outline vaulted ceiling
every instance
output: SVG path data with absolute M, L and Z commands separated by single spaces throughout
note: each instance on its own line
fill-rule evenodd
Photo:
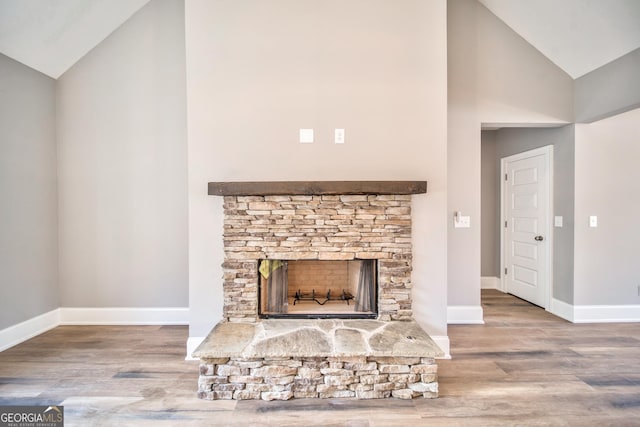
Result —
M 640 0 L 478 0 L 486 7 L 532 45 L 573 78 L 579 77 L 640 47 Z M 10 57 L 56 79 L 146 4 L 150 0 L 0 0 L 0 53 Z
M 495 15 L 565 72 L 575 79 L 640 47 L 640 0 L 478 0 Z
M 150 0 L 0 0 L 0 53 L 54 78 L 58 78 L 81 58 L 127 20 Z

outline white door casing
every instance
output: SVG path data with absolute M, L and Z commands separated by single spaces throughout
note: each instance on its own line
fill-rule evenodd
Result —
M 553 146 L 546 146 L 501 159 L 502 185 L 502 227 L 501 270 L 503 290 L 546 309 L 550 308 L 552 280 L 552 231 L 551 224 L 552 212 Z

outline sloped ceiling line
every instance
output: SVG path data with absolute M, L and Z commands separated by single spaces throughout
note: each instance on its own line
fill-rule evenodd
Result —
M 147 0 L 0 0 L 0 53 L 56 79 L 66 71 L 131 17 L 135 13 L 150 1 Z
M 550 60 L 574 79 L 590 72 L 640 47 L 640 1 L 635 0 L 480 0 L 478 1 Z
M 575 79 L 640 47 L 640 0 L 477 0 L 548 58 Z M 10 57 L 53 78 L 57 78 L 151 0 L 0 0 L 0 53 Z

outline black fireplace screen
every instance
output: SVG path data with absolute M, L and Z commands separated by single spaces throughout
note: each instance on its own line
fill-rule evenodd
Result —
M 289 317 L 296 318 L 375 318 L 377 314 L 377 260 L 298 260 L 294 261 L 278 260 L 261 260 L 258 265 L 259 275 L 259 284 L 260 316 L 267 318 Z

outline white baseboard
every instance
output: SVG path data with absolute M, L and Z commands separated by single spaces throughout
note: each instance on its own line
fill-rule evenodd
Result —
M 55 309 L 17 324 L 4 329 L 0 331 L 0 352 L 7 349 L 54 328 L 59 325 L 60 314 L 59 309 Z
M 478 306 L 447 306 L 447 324 L 484 324 L 483 315 L 483 309 L 479 304 Z
M 60 308 L 60 325 L 189 325 L 189 308 L 184 308 L 165 307 L 163 308 L 131 308 L 127 307 L 121 308 L 85 308 L 64 307 Z
M 189 308 L 162 308 L 77 308 L 63 307 L 48 312 L 7 328 L 0 330 L 0 352 L 5 350 L 60 325 L 189 325 Z
M 487 276 L 483 277 L 481 277 L 481 289 L 490 289 L 501 290 L 501 286 L 500 279 L 499 277 Z
M 551 302 L 551 306 L 549 312 L 555 315 L 571 322 L 574 322 L 574 306 L 572 305 L 554 298 L 552 298 Z
M 441 350 L 445 353 L 443 357 L 436 358 L 439 359 L 451 359 L 450 350 L 450 344 L 449 337 L 447 336 L 431 336 L 432 340 L 439 346 Z
M 186 355 L 185 360 L 200 360 L 197 358 L 192 357 L 192 355 L 196 348 L 204 341 L 205 337 L 189 337 L 186 344 Z
M 584 305 L 580 306 L 573 306 L 574 312 L 574 318 L 573 322 L 578 323 L 606 323 L 629 322 L 640 322 L 640 305 Z
M 640 305 L 572 305 L 554 298 L 551 302 L 550 312 L 555 315 L 574 323 L 621 323 L 640 322 Z

